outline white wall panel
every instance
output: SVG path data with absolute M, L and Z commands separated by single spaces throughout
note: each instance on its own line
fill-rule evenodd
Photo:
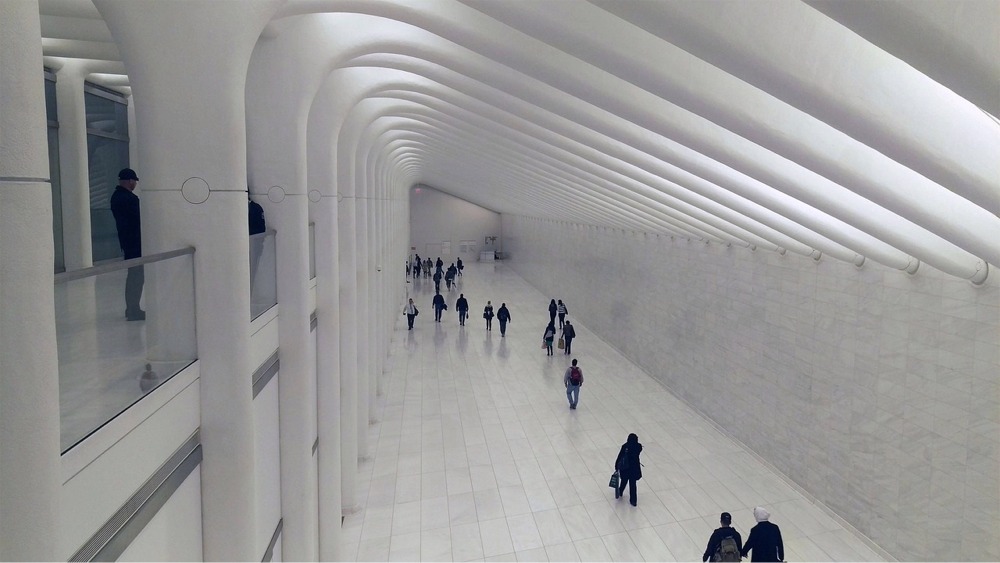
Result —
M 410 246 L 416 247 L 416 252 L 425 260 L 428 256 L 434 261 L 440 255 L 446 268 L 460 256 L 465 261 L 474 261 L 478 259 L 478 251 L 460 253 L 460 241 L 465 240 L 475 241 L 478 249 L 483 249 L 485 236 L 501 236 L 500 214 L 461 199 L 425 186 L 410 189 Z M 446 241 L 450 242 L 451 253 L 447 255 L 443 253 L 429 256 L 426 249 L 427 244 L 439 245 Z M 413 251 L 408 253 L 412 257 Z
M 255 371 L 277 350 L 279 345 L 278 324 L 277 318 L 280 305 L 270 308 L 251 323 L 251 342 L 250 346 L 251 360 L 250 364 Z M 246 377 L 249 382 L 250 374 Z
M 203 561 L 202 542 L 201 488 L 200 469 L 196 469 L 189 475 L 157 513 L 119 557 L 119 561 Z
M 1000 558 L 1000 537 L 994 531 L 1000 520 L 1000 381 L 1000 287 L 994 279 L 981 288 L 924 266 L 913 276 L 873 264 L 860 269 L 837 260 L 821 260 L 612 230 L 559 225 L 543 220 L 504 216 L 511 267 L 539 289 L 566 301 L 573 317 L 641 365 L 672 392 L 708 416 L 901 561 Z M 585 355 L 586 341 L 573 346 Z
M 254 429 L 255 445 L 257 526 L 255 540 L 256 551 L 262 558 L 267 548 L 281 516 L 280 491 L 280 459 L 279 438 L 278 385 L 279 371 L 253 400 L 254 415 Z
M 177 375 L 134 406 L 111 424 L 100 431 L 116 435 L 116 441 L 106 445 L 106 438 L 99 433 L 68 453 L 64 460 L 65 481 L 61 491 L 60 532 L 58 554 L 61 559 L 68 560 L 198 428 L 200 423 L 199 380 L 195 369 Z M 101 452 L 87 451 L 90 446 L 106 448 Z M 83 457 L 88 463 L 82 465 Z M 126 423 L 131 427 L 121 428 Z M 83 449 L 70 455 L 79 448 Z

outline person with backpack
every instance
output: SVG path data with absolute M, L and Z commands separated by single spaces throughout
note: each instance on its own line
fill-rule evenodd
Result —
M 642 478 L 641 465 L 639 458 L 643 446 L 638 442 L 638 438 L 636 434 L 632 433 L 628 437 L 626 443 L 622 445 L 615 463 L 615 468 L 620 477 L 619 486 L 616 490 L 616 499 L 621 498 L 627 483 L 629 485 L 630 499 L 630 504 L 637 507 L 636 482 Z
M 501 306 L 497 311 L 496 317 L 499 322 L 501 336 L 504 337 L 507 323 L 511 321 L 511 315 L 504 302 Z
M 780 562 L 784 560 L 783 544 L 780 530 L 778 526 L 768 521 L 770 515 L 768 511 L 759 506 L 754 508 L 753 513 L 758 523 L 751 530 L 747 541 L 740 551 L 742 557 L 746 557 L 748 552 L 753 551 L 751 562 Z
M 484 308 L 483 318 L 486 320 L 486 330 L 491 332 L 492 328 L 492 320 L 494 316 L 494 309 L 489 300 Z
M 448 309 L 443 296 L 437 291 L 432 301 L 432 305 L 434 309 L 435 315 L 435 322 L 441 322 L 442 311 Z
M 566 306 L 560 298 L 557 304 L 557 311 L 560 329 L 562 329 L 564 325 L 564 321 L 567 314 L 568 310 Z
M 567 355 L 571 353 L 571 344 L 576 335 L 575 329 L 568 320 L 563 324 L 561 337 L 564 342 L 564 353 Z
M 578 365 L 577 359 L 572 359 L 572 365 L 566 371 L 564 375 L 564 384 L 566 388 L 566 393 L 569 404 L 569 408 L 576 410 L 579 398 L 579 392 L 584 380 L 582 369 Z
M 722 562 L 736 562 L 741 561 L 742 539 L 738 531 L 731 526 L 731 514 L 727 512 L 722 512 L 720 518 L 721 527 L 714 530 L 709 540 L 706 550 L 703 555 L 703 562 L 711 561 Z
M 464 326 L 465 321 L 468 315 L 469 306 L 468 302 L 466 298 L 464 298 L 464 294 L 460 294 L 460 296 L 456 302 L 456 308 L 459 316 L 460 326 Z
M 545 330 L 543 334 L 543 346 L 547 351 L 547 355 L 549 356 L 553 355 L 553 341 L 555 337 L 556 330 L 554 325 L 554 321 L 550 321 Z

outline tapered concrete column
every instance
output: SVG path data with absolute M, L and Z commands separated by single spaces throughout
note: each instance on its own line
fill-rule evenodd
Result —
M 359 335 L 357 348 L 358 374 L 358 457 L 365 460 L 368 456 L 369 398 L 370 383 L 372 376 L 371 350 L 373 345 L 370 335 L 373 311 L 370 300 L 370 272 L 371 248 L 369 242 L 367 229 L 368 221 L 368 202 L 366 198 L 359 196 L 354 199 L 356 212 L 357 280 L 358 305 L 357 318 L 357 331 Z
M 356 220 L 356 205 L 353 197 L 344 196 L 338 206 L 338 246 L 340 253 L 340 289 L 339 293 L 340 315 L 341 421 L 342 502 L 344 513 L 353 513 L 359 508 L 357 490 L 358 468 L 358 355 L 358 312 Z
M 88 72 L 85 61 L 69 60 L 56 74 L 56 97 L 58 112 L 59 163 L 62 206 L 64 259 L 67 271 L 93 266 L 92 247 L 88 153 L 84 88 L 85 78 Z
M 0 1 L 0 263 L 0 469 L 0 560 L 54 560 L 56 555 L 60 477 L 58 370 L 52 272 L 54 249 L 52 242 L 52 212 L 46 132 L 45 98 L 41 76 L 42 58 L 38 2 L 33 0 Z
M 317 404 L 319 487 L 319 560 L 334 561 L 340 559 L 342 505 L 341 416 L 340 346 L 339 261 L 337 222 L 338 216 L 338 204 L 336 196 L 323 196 L 310 203 L 310 213 L 315 225 L 317 295 Z
M 246 69 L 254 43 L 279 3 L 271 0 L 235 2 L 132 1 L 98 0 L 94 3 L 104 18 L 123 56 L 135 101 L 143 193 L 143 251 L 147 254 L 190 245 L 195 247 L 198 352 L 201 365 L 202 514 L 203 546 L 205 560 L 259 560 L 263 555 L 255 550 L 255 461 L 252 401 L 249 320 L 250 306 L 246 187 L 245 111 L 244 106 Z

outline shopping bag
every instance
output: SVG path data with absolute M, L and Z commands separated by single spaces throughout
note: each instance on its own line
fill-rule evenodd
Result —
M 547 345 L 545 341 L 543 339 L 541 346 L 542 349 L 547 349 L 548 346 Z
M 609 483 L 609 487 L 616 489 L 616 491 L 619 486 L 620 482 L 620 473 L 616 470 L 611 477 Z
M 558 349 L 564 349 L 565 345 L 565 342 L 563 338 L 559 338 L 557 345 Z

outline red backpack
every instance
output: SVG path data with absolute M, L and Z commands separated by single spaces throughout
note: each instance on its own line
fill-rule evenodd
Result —
M 574 366 L 570 368 L 570 374 L 569 378 L 570 384 L 575 386 L 582 384 L 582 373 L 579 367 Z

